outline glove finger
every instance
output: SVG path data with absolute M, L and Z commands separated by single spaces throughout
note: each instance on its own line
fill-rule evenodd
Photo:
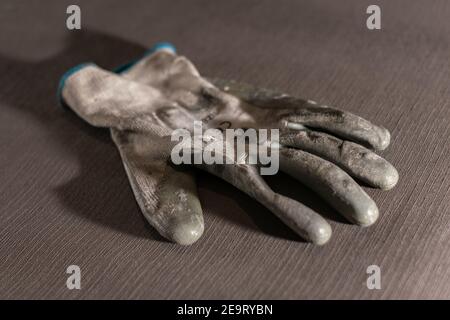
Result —
M 281 170 L 289 174 L 316 192 L 328 202 L 333 207 L 350 221 L 361 226 L 368 226 L 374 223 L 377 219 L 379 214 L 378 209 L 375 203 L 350 176 L 337 166 L 321 158 L 301 150 L 284 147 L 280 149 L 280 166 Z
M 382 127 L 377 126 L 366 120 L 354 114 L 325 106 L 318 106 L 308 101 L 302 109 L 288 110 L 288 114 L 282 111 L 281 112 L 280 120 L 289 128 L 298 128 L 298 125 L 305 125 L 309 127 L 316 128 L 329 132 L 346 139 L 352 140 L 377 150 L 383 150 L 390 144 L 390 134 L 388 130 Z
M 181 170 L 172 166 L 168 160 L 165 141 L 158 141 L 157 137 L 120 131 L 111 129 L 112 137 L 119 150 L 131 185 L 136 199 L 146 219 L 164 237 L 174 242 L 184 245 L 191 244 L 198 240 L 203 233 L 204 225 L 202 210 L 198 197 L 195 179 L 191 169 Z
M 366 120 L 351 113 L 326 106 L 320 105 L 313 101 L 297 98 L 284 93 L 280 93 L 275 91 L 259 88 L 246 84 L 220 79 L 208 79 L 218 88 L 238 97 L 242 100 L 255 106 L 265 108 L 276 108 L 275 113 L 270 113 L 262 116 L 266 118 L 276 118 L 277 122 L 281 122 L 282 127 L 296 128 L 300 125 L 305 125 L 323 130 L 337 135 L 343 138 L 358 142 L 378 150 L 383 150 L 390 144 L 390 134 L 388 130 L 382 127 L 377 126 Z
M 396 184 L 399 176 L 397 170 L 387 161 L 370 150 L 358 144 L 340 139 L 325 133 L 304 129 L 306 130 L 290 130 L 286 132 L 282 132 L 280 136 L 280 144 L 288 146 L 298 148 L 321 157 L 339 166 L 352 176 L 374 187 L 386 190 L 393 188 Z
M 288 226 L 304 239 L 315 244 L 322 245 L 326 243 L 331 237 L 331 227 L 325 219 L 311 209 L 296 201 L 276 193 L 272 191 L 260 175 L 256 166 L 235 164 L 222 165 L 218 164 L 209 165 L 201 164 L 195 166 L 219 177 L 223 179 L 252 197 L 270 210 Z

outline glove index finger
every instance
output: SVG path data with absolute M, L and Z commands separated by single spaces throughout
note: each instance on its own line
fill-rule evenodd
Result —
M 323 245 L 330 240 L 332 232 L 331 227 L 325 219 L 316 212 L 295 200 L 274 192 L 266 183 L 260 175 L 256 167 L 248 164 L 220 165 L 221 164 L 209 165 L 200 164 L 195 166 L 201 169 L 219 177 L 228 182 L 245 193 L 252 197 L 274 213 L 283 222 L 306 241 L 319 245 Z

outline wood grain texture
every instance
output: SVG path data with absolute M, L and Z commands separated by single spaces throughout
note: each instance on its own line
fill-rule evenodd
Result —
M 309 299 L 450 298 L 450 19 L 450 2 L 417 0 L 375 1 L 382 7 L 382 31 L 368 31 L 365 25 L 365 10 L 372 1 L 151 1 L 35 1 L 19 2 L 8 0 L 0 3 L 0 298 L 114 298 Z M 311 191 L 284 175 L 268 178 L 275 189 L 303 202 L 331 219 L 334 235 L 324 248 L 302 242 L 263 207 L 216 178 L 199 172 L 199 190 L 204 211 L 206 228 L 203 238 L 193 246 L 183 247 L 163 241 L 145 222 L 135 202 L 118 154 L 106 131 L 92 128 L 69 111 L 59 107 L 55 98 L 58 79 L 66 69 L 83 61 L 94 61 L 101 66 L 110 68 L 139 55 L 147 47 L 160 40 L 170 40 L 197 65 L 203 74 L 238 80 L 275 88 L 351 111 L 388 128 L 392 134 L 392 145 L 383 154 L 400 172 L 399 186 L 388 192 L 366 189 L 380 207 L 381 217 L 375 225 L 365 229 L 345 223 Z M 78 2 L 82 9 L 82 32 L 65 30 L 66 6 Z M 67 291 L 65 270 L 72 263 L 82 268 L 82 290 Z M 378 264 L 382 271 L 382 290 L 368 290 L 366 286 L 366 267 Z

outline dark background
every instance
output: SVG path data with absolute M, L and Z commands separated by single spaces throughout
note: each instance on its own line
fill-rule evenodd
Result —
M 2 1 L 0 8 L 0 298 L 265 298 L 269 299 L 326 298 L 450 298 L 450 129 L 450 1 L 407 0 L 401 1 L 206 1 Z M 164 241 L 145 221 L 136 204 L 118 154 L 106 130 L 92 128 L 72 113 L 59 107 L 55 98 L 58 79 L 66 69 L 83 61 L 94 61 L 102 67 L 111 68 L 139 55 L 148 47 L 160 40 L 171 41 L 198 66 L 203 74 L 235 79 L 274 88 L 351 111 L 389 129 L 393 137 L 391 147 L 382 154 L 396 166 L 400 174 L 399 184 L 390 192 L 366 189 L 379 205 L 381 217 L 374 226 L 364 229 L 346 223 L 317 197 L 298 183 L 284 175 L 268 179 L 275 189 L 302 201 L 331 219 L 334 235 L 325 247 L 317 247 L 303 242 L 264 208 L 232 187 L 204 173 L 199 173 L 199 191 L 204 211 L 206 228 L 201 240 L 187 248 Z M 66 9 L 69 4 L 80 4 L 82 12 L 82 31 L 66 30 Z M 382 31 L 369 31 L 366 27 L 366 7 L 376 3 L 382 8 Z M 65 286 L 67 265 L 78 264 L 82 271 L 82 290 L 69 291 Z M 372 264 L 380 265 L 382 273 L 382 290 L 367 290 L 365 269 Z

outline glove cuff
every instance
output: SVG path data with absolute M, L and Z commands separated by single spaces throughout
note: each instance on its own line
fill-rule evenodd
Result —
M 91 62 L 85 62 L 87 63 L 82 63 L 71 68 L 62 75 L 59 82 L 57 92 L 57 97 L 58 101 L 61 106 L 65 106 L 66 105 L 63 97 L 62 94 L 63 89 L 65 85 L 67 79 L 74 74 L 88 66 L 95 66 L 95 64 Z
M 157 51 L 163 50 L 167 50 L 175 54 L 176 52 L 176 48 L 171 43 L 167 42 L 161 42 L 156 44 L 145 52 L 142 57 L 132 60 L 126 63 L 121 65 L 112 71 L 118 74 L 119 74 L 123 73 L 127 71 L 133 66 L 141 60 Z
M 120 74 L 125 72 L 130 69 L 130 68 L 141 60 L 157 51 L 162 50 L 167 50 L 173 53 L 176 53 L 176 49 L 171 43 L 167 42 L 161 42 L 156 44 L 145 52 L 142 57 L 138 58 L 139 59 L 134 59 L 113 69 L 113 72 Z M 83 63 L 75 66 L 70 69 L 63 74 L 59 82 L 57 92 L 57 100 L 61 106 L 65 106 L 64 100 L 62 96 L 62 92 L 65 85 L 66 80 L 72 75 L 77 72 L 88 66 L 96 65 L 91 62 L 86 62 L 88 63 Z

